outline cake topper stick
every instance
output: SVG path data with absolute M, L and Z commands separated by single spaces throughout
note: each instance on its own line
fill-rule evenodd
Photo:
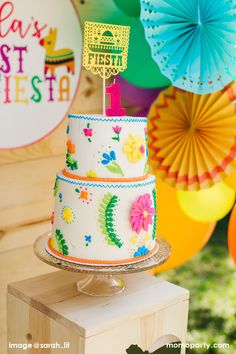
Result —
M 107 114 L 106 113 L 106 80 L 107 79 L 103 78 L 103 115 Z M 105 68 L 103 69 L 104 71 L 105 72 Z M 105 75 L 105 73 L 103 74 Z
M 114 76 L 125 70 L 127 66 L 128 52 L 130 28 L 129 26 L 124 26 L 100 23 L 92 22 L 85 22 L 84 39 L 83 64 L 87 70 L 91 70 L 93 74 L 98 74 L 103 80 L 103 113 L 109 115 L 124 115 L 125 111 L 118 103 L 120 99 L 120 89 L 118 84 L 111 84 L 116 87 L 113 91 L 113 97 L 111 97 L 111 107 L 106 110 L 106 103 L 105 99 L 106 89 L 106 84 L 105 80 L 109 78 L 113 75 Z M 115 99 L 116 94 L 117 98 Z

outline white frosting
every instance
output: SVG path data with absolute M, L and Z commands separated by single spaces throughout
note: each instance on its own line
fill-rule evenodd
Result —
M 69 115 L 68 136 L 68 145 L 71 152 L 67 158 L 67 172 L 83 177 L 90 176 L 95 176 L 105 178 L 134 178 L 141 177 L 147 173 L 147 147 L 146 118 L 140 117 L 106 117 L 99 115 Z
M 144 196 L 150 200 L 150 208 L 154 208 L 155 200 L 155 176 L 150 176 L 144 180 L 137 182 L 90 182 L 67 178 L 60 174 L 58 174 L 55 192 L 56 196 L 53 229 L 52 233 L 53 235 L 52 247 L 62 253 L 55 235 L 58 234 L 63 240 L 66 252 L 69 257 L 75 257 L 81 259 L 107 261 L 120 261 L 148 255 L 155 247 L 155 218 L 152 214 L 151 221 L 153 223 L 148 223 L 145 231 L 143 225 L 139 231 L 134 228 L 134 219 L 131 223 L 131 212 L 137 204 L 138 197 L 142 197 L 139 203 L 139 212 L 146 217 L 151 210 L 142 210 L 143 200 Z

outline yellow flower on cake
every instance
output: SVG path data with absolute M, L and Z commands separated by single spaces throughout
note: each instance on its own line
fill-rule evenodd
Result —
M 96 172 L 93 170 L 91 170 L 85 175 L 89 178 L 97 178 L 98 176 Z
M 135 163 L 142 159 L 145 155 L 145 142 L 143 138 L 139 135 L 140 136 L 134 136 L 133 134 L 129 134 L 128 138 L 126 139 L 123 147 L 123 151 L 127 158 L 131 163 Z
M 74 214 L 72 210 L 68 207 L 64 207 L 62 211 L 62 218 L 64 222 L 69 223 L 73 222 L 74 220 Z
M 130 242 L 134 244 L 137 244 L 138 240 L 138 235 L 133 235 L 135 236 L 131 237 Z

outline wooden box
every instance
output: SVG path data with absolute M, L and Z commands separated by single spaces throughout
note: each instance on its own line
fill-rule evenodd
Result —
M 52 354 L 56 353 L 79 354 L 125 354 L 127 349 L 132 345 L 137 345 L 144 350 L 155 351 L 159 336 L 168 335 L 176 335 L 182 342 L 186 342 L 189 291 L 144 273 L 127 275 L 122 277 L 126 283 L 126 289 L 122 294 L 112 297 L 90 297 L 78 293 L 75 284 L 80 274 L 59 271 L 15 283 L 8 286 L 7 300 L 8 304 L 8 353 L 16 353 L 22 351 L 14 349 L 13 345 L 23 344 L 29 348 L 23 353 Z M 41 349 L 36 347 L 41 345 Z

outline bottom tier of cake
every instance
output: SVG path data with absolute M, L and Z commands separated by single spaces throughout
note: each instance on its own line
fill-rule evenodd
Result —
M 56 180 L 54 194 L 56 200 L 54 213 L 52 219 L 53 223 L 52 234 L 47 246 L 47 250 L 56 257 L 73 262 L 95 265 L 114 265 L 130 263 L 142 260 L 149 257 L 157 251 L 155 239 L 156 237 L 156 200 L 155 177 L 150 175 L 145 179 L 141 181 L 127 182 L 109 182 L 87 181 L 69 178 L 60 173 Z

